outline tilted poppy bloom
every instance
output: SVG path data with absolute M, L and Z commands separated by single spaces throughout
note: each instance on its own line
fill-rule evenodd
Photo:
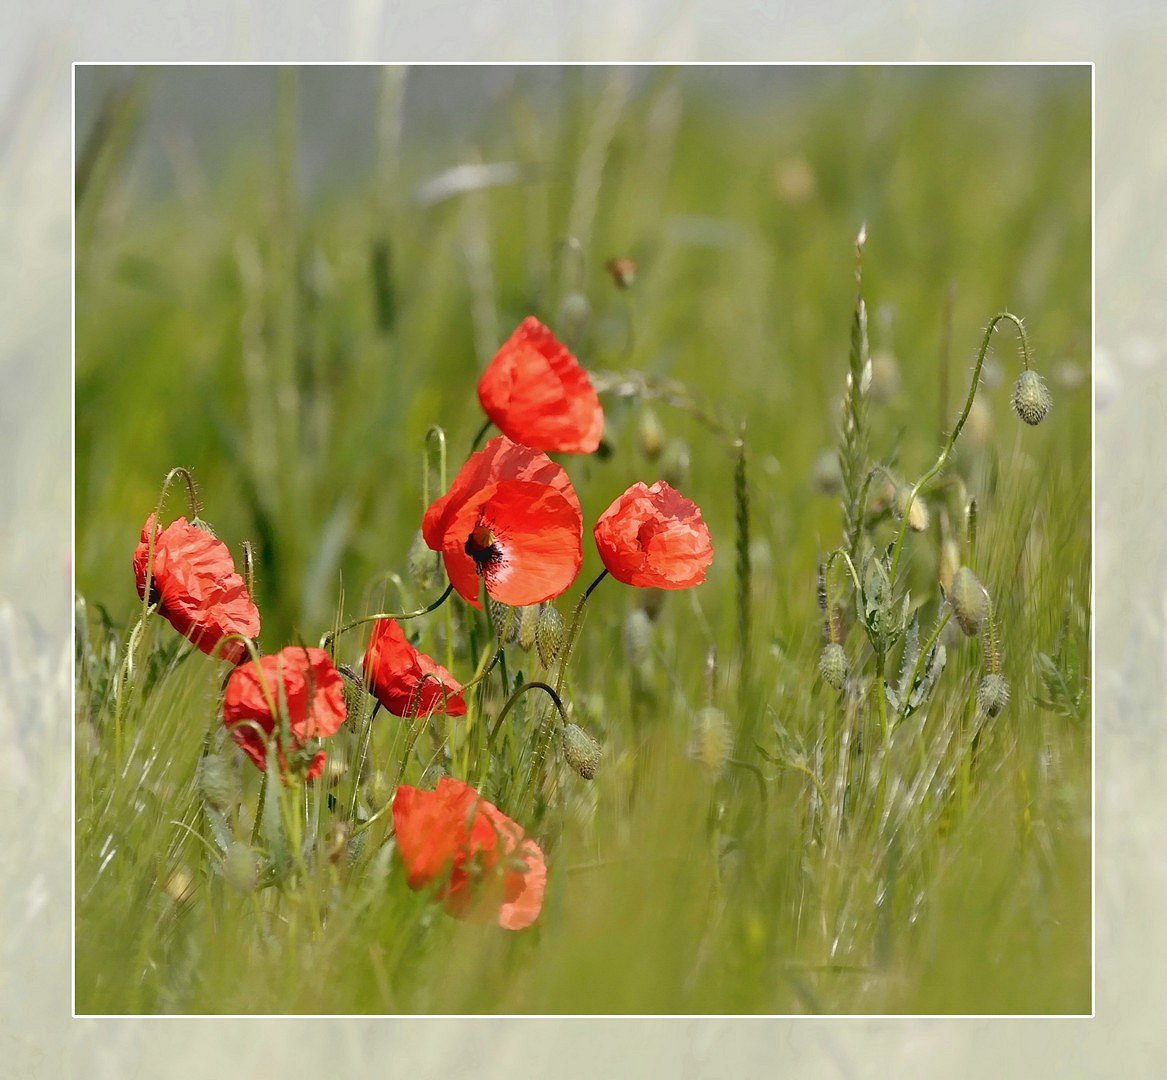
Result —
M 373 694 L 390 713 L 400 717 L 420 715 L 444 711 L 450 716 L 460 716 L 466 713 L 467 706 L 461 695 L 461 686 L 446 669 L 412 646 L 398 623 L 392 619 L 377 619 L 364 658 L 364 676 Z
M 346 717 L 342 678 L 326 652 L 322 649 L 289 646 L 276 653 L 237 667 L 231 674 L 226 686 L 223 710 L 224 722 L 235 740 L 261 771 L 266 769 L 267 739 L 252 725 L 257 725 L 269 739 L 274 736 L 281 765 L 286 769 L 288 754 L 300 756 L 308 740 L 331 736 L 340 728 Z M 305 779 L 312 779 L 319 775 L 325 763 L 325 752 L 317 752 L 308 764 Z M 282 745 L 280 709 L 285 709 L 292 747 Z
M 527 317 L 500 348 L 479 380 L 478 397 L 485 413 L 504 435 L 529 448 L 550 452 L 591 453 L 598 448 L 605 423 L 601 404 L 588 376 L 571 352 L 535 317 Z
M 409 887 L 416 890 L 435 885 L 447 911 L 457 917 L 487 913 L 505 929 L 520 930 L 532 924 L 541 912 L 546 882 L 546 866 L 542 851 L 519 825 L 461 781 L 444 776 L 433 791 L 426 791 L 402 784 L 395 793 L 392 808 L 397 847 L 407 871 Z
M 683 589 L 702 583 L 713 556 L 710 534 L 696 505 L 682 496 L 664 481 L 659 481 L 650 488 L 640 482 L 629 488 L 600 516 L 594 528 L 595 541 L 605 567 L 617 580 L 633 586 L 666 589 Z
M 174 628 L 204 652 L 237 663 L 245 656 L 246 648 L 242 641 L 231 641 L 219 647 L 225 636 L 235 633 L 254 640 L 260 632 L 260 616 L 241 575 L 237 573 L 229 548 L 210 532 L 179 518 L 163 529 L 158 526 L 152 513 L 144 526 L 132 560 L 139 597 L 144 596 L 149 558 L 149 541 L 151 527 L 155 533 L 150 599 Z
M 423 516 L 422 533 L 427 546 L 441 552 L 449 579 L 461 597 L 480 609 L 478 577 L 483 577 L 489 597 L 513 607 L 529 606 L 560 595 L 573 583 L 582 563 L 582 514 L 579 501 L 564 470 L 546 456 L 500 435 L 468 459 L 446 494 L 434 501 Z

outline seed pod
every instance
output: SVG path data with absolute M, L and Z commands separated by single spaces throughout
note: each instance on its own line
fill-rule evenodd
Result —
M 900 388 L 901 382 L 900 367 L 894 355 L 889 350 L 880 350 L 871 357 L 871 379 L 870 392 L 873 399 L 878 402 L 886 402 L 894 398 Z
M 351 825 L 346 821 L 336 819 L 328 829 L 325 838 L 325 855 L 331 863 L 336 864 L 347 852 L 352 833 Z
M 568 723 L 564 729 L 562 739 L 562 750 L 564 758 L 571 767 L 584 779 L 590 780 L 595 776 L 602 753 L 601 744 L 575 723 Z
M 973 637 L 979 633 L 988 614 L 989 600 L 985 588 L 969 567 L 961 566 L 953 577 L 951 589 L 947 596 L 961 629 L 968 636 Z
M 518 640 L 519 634 L 520 612 L 488 596 L 487 601 L 487 608 L 492 626 L 501 643 L 506 644 L 513 644 Z
M 441 572 L 440 553 L 429 548 L 419 530 L 412 543 L 407 556 L 408 571 L 415 587 L 422 593 L 430 593 L 436 589 L 441 580 Z
M 258 880 L 258 867 L 255 854 L 246 843 L 236 842 L 230 845 L 223 859 L 221 870 L 223 877 L 231 887 L 242 893 L 250 893 L 255 887 Z
M 1011 400 L 1012 407 L 1019 418 L 1028 425 L 1035 426 L 1042 422 L 1052 406 L 1052 397 L 1044 380 L 1038 373 L 1026 369 L 1019 376 L 1015 384 Z
M 976 698 L 978 709 L 988 717 L 996 717 L 1007 705 L 1010 698 L 1010 688 L 1006 679 L 1001 674 L 986 674 L 978 687 Z
M 201 796 L 207 804 L 218 810 L 223 811 L 235 805 L 239 799 L 239 784 L 238 777 L 224 758 L 217 754 L 210 754 L 200 760 L 198 767 L 198 785 Z
M 729 723 L 724 713 L 714 706 L 706 706 L 699 711 L 694 718 L 690 751 L 691 756 L 700 761 L 715 778 L 721 774 L 730 755 L 732 747 L 732 736 Z
M 651 658 L 652 642 L 652 626 L 649 617 L 645 611 L 639 608 L 633 608 L 626 616 L 623 629 L 623 644 L 627 660 L 634 668 L 644 668 Z
M 586 331 L 591 313 L 590 304 L 586 296 L 579 292 L 573 291 L 565 295 L 560 305 L 558 313 L 558 328 L 564 339 L 573 344 L 577 343 Z
M 830 642 L 824 646 L 820 656 L 818 666 L 823 679 L 830 686 L 839 691 L 843 690 L 848 673 L 849 667 L 845 651 L 839 643 Z
M 541 617 L 542 604 L 536 604 L 520 608 L 518 616 L 518 627 L 517 636 L 520 647 L 525 651 L 529 651 L 535 646 L 538 623 Z
M 913 499 L 911 486 L 903 485 L 896 491 L 894 507 L 897 519 L 902 520 L 906 509 L 908 528 L 915 532 L 922 532 L 927 529 L 929 522 L 929 514 L 927 506 L 918 494 Z
M 648 460 L 655 461 L 660 455 L 664 446 L 665 432 L 655 411 L 646 405 L 640 412 L 638 432 L 640 450 Z
M 535 629 L 535 641 L 539 658 L 544 667 L 550 667 L 557 657 L 563 645 L 564 633 L 564 625 L 561 615 L 552 603 L 548 602 L 540 605 L 538 618 Z

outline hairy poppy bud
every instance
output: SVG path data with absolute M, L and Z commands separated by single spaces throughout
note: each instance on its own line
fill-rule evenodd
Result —
M 487 601 L 487 606 L 491 623 L 497 636 L 503 644 L 512 644 L 518 641 L 519 636 L 520 612 L 488 596 Z
M 602 753 L 600 745 L 593 737 L 576 724 L 570 723 L 565 726 L 562 738 L 562 749 L 565 761 L 584 779 L 590 780 L 595 776 Z
M 996 717 L 1006 706 L 1010 698 L 1010 688 L 1006 679 L 1000 674 L 986 674 L 978 687 L 976 697 L 978 709 L 989 717 Z
M 719 776 L 729 758 L 732 747 L 732 736 L 729 723 L 723 711 L 713 706 L 707 706 L 698 712 L 694 720 L 690 752 L 691 756 L 702 762 L 714 777 Z
M 927 529 L 929 522 L 929 513 L 926 505 L 918 493 L 913 499 L 911 486 L 903 485 L 896 492 L 894 506 L 897 519 L 902 520 L 906 510 L 908 527 L 914 532 L 922 532 Z
M 522 649 L 529 652 L 535 645 L 538 622 L 541 616 L 542 603 L 521 608 L 519 613 L 518 642 Z
M 652 642 L 652 626 L 648 614 L 640 608 L 633 608 L 626 616 L 623 629 L 623 643 L 627 660 L 634 668 L 644 668 L 651 658 Z
M 688 445 L 681 437 L 676 437 L 668 441 L 659 463 L 660 476 L 673 488 L 681 488 L 686 486 L 690 471 L 691 459 Z
M 938 570 L 938 577 L 940 584 L 946 595 L 951 593 L 954 578 L 960 567 L 960 548 L 958 543 L 950 537 L 946 537 L 941 547 Z
M 573 291 L 565 295 L 559 307 L 557 324 L 563 335 L 570 343 L 578 343 L 586 330 L 591 314 L 590 304 L 586 296 L 579 292 Z
M 640 413 L 638 434 L 641 452 L 651 461 L 655 461 L 660 455 L 664 444 L 665 432 L 655 411 L 647 406 Z
M 544 667 L 550 667 L 558 655 L 563 644 L 564 624 L 560 614 L 552 603 L 541 604 L 535 630 L 535 642 L 539 658 Z
M 201 759 L 198 766 L 198 786 L 201 796 L 208 805 L 221 811 L 235 805 L 239 800 L 239 784 L 238 777 L 224 758 L 217 754 L 211 754 Z
M 412 542 L 407 558 L 408 571 L 415 586 L 421 593 L 430 593 L 436 589 L 441 579 L 441 553 L 430 549 L 426 544 L 423 534 L 419 531 Z
M 1019 376 L 1015 384 L 1011 399 L 1012 407 L 1019 418 L 1028 425 L 1035 426 L 1041 423 L 1052 407 L 1052 397 L 1042 377 L 1034 371 L 1024 370 Z
M 236 842 L 231 844 L 224 856 L 221 869 L 223 877 L 231 887 L 241 893 L 250 893 L 255 887 L 258 880 L 258 867 L 255 854 L 246 843 Z
M 971 637 L 976 636 L 980 631 L 988 614 L 988 596 L 985 588 L 969 567 L 963 565 L 955 573 L 948 596 L 958 623 L 965 634 Z
M 839 691 L 843 690 L 849 667 L 845 651 L 839 643 L 830 642 L 824 646 L 820 656 L 818 666 L 824 681 L 833 688 Z
M 900 367 L 894 355 L 889 350 L 880 350 L 871 357 L 871 379 L 870 392 L 873 399 L 880 402 L 886 402 L 894 398 L 900 388 L 901 382 Z
M 325 838 L 325 855 L 331 863 L 336 864 L 347 853 L 352 833 L 351 825 L 346 821 L 335 820 L 328 829 Z

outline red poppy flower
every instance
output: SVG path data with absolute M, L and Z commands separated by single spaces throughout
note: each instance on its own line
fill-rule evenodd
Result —
M 391 619 L 377 619 L 364 658 L 364 674 L 373 694 L 390 713 L 400 717 L 422 715 L 444 711 L 450 716 L 460 716 L 466 713 L 466 704 L 460 693 L 462 688 L 446 669 L 412 646 L 397 622 Z M 437 682 L 427 676 L 436 676 Z
M 633 586 L 666 589 L 683 589 L 702 583 L 713 556 L 711 538 L 698 507 L 663 481 L 659 481 L 650 488 L 640 482 L 626 490 L 599 518 L 594 529 L 594 537 L 604 565 L 617 580 Z
M 289 646 L 276 653 L 237 667 L 227 682 L 223 708 L 224 722 L 235 740 L 262 772 L 266 767 L 266 740 L 252 724 L 258 725 L 269 739 L 274 733 L 280 762 L 286 768 L 286 753 L 300 754 L 308 740 L 330 736 L 336 733 L 346 718 L 342 678 L 323 649 Z M 325 762 L 325 753 L 317 752 L 307 767 L 306 778 L 312 779 L 319 775 Z M 279 717 L 281 708 L 286 708 L 287 723 L 293 746 L 282 746 Z
M 590 453 L 598 448 L 604 425 L 603 411 L 589 377 L 569 350 L 535 317 L 527 317 L 500 348 L 481 377 L 478 386 L 479 401 L 488 417 L 509 439 L 534 449 L 551 452 Z
M 505 929 L 518 930 L 533 924 L 541 910 L 546 882 L 546 866 L 542 851 L 534 841 L 525 837 L 524 829 L 464 783 L 446 776 L 432 793 L 405 785 L 399 786 L 392 804 L 397 846 L 408 873 L 408 885 L 415 890 L 439 883 L 437 898 L 443 900 L 447 911 L 458 918 L 486 912 Z
M 579 501 L 564 470 L 542 453 L 517 445 L 504 436 L 494 438 L 468 459 L 448 491 L 426 510 L 422 526 L 423 539 L 431 549 L 441 551 L 450 581 L 463 598 L 480 609 L 478 577 L 482 576 L 489 596 L 509 606 L 527 606 L 556 597 L 572 584 L 582 563 L 582 514 Z
M 246 655 L 246 646 L 240 641 L 231 641 L 219 648 L 224 637 L 235 633 L 254 640 L 260 632 L 260 617 L 226 545 L 207 530 L 191 524 L 182 516 L 163 529 L 156 524 L 154 515 L 149 515 L 132 559 L 139 597 L 144 595 L 149 557 L 150 529 L 155 531 L 153 567 L 151 577 L 151 601 L 176 630 L 204 652 L 237 663 Z

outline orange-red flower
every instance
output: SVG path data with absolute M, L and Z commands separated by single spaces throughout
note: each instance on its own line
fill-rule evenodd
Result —
M 395 793 L 392 810 L 398 849 L 407 871 L 410 889 L 438 885 L 437 898 L 444 901 L 447 912 L 460 918 L 472 914 L 486 914 L 505 929 L 518 930 L 533 924 L 541 910 L 546 882 L 546 865 L 541 849 L 519 826 L 465 783 L 449 777 L 442 778 L 432 793 L 402 784 Z
M 556 339 L 551 330 L 533 316 L 525 319 L 498 351 L 479 380 L 478 396 L 485 413 L 503 434 L 518 443 L 544 452 L 591 453 L 599 446 L 604 424 L 603 411 L 588 375 L 568 349 Z
M 224 637 L 235 633 L 254 640 L 260 632 L 260 615 L 226 545 L 212 534 L 180 517 L 164 529 L 157 525 L 153 513 L 145 523 L 133 559 L 133 564 L 139 597 L 144 595 L 149 557 L 149 540 L 151 527 L 155 534 L 153 566 L 151 576 L 151 601 L 178 632 L 189 639 L 203 652 L 238 663 L 247 652 L 242 641 L 231 641 L 219 647 Z
M 373 694 L 391 714 L 401 717 L 422 715 L 444 711 L 450 716 L 460 716 L 466 713 L 467 706 L 461 694 L 462 687 L 445 668 L 411 646 L 398 622 L 391 619 L 377 619 L 364 658 L 364 675 Z
M 618 580 L 628 585 L 666 589 L 683 589 L 702 583 L 713 556 L 711 538 L 698 507 L 663 481 L 659 481 L 650 488 L 640 482 L 627 489 L 599 518 L 594 529 L 595 541 L 605 567 Z
M 235 740 L 261 771 L 266 769 L 267 739 L 275 737 L 280 764 L 287 768 L 287 754 L 306 758 L 305 743 L 335 734 L 346 718 L 342 678 L 323 649 L 288 646 L 279 652 L 237 667 L 231 674 L 226 686 L 223 710 L 224 722 Z M 325 760 L 325 752 L 317 752 L 307 764 L 306 779 L 312 779 L 321 773 Z M 280 716 L 286 719 L 292 746 L 283 746 Z
M 579 501 L 564 470 L 542 453 L 518 445 L 504 436 L 492 439 L 466 462 L 446 494 L 434 501 L 423 516 L 422 533 L 427 546 L 441 552 L 450 581 L 462 598 L 480 608 L 478 576 L 483 577 L 489 597 L 511 606 L 527 606 L 556 597 L 570 587 L 582 563 L 582 515 Z

